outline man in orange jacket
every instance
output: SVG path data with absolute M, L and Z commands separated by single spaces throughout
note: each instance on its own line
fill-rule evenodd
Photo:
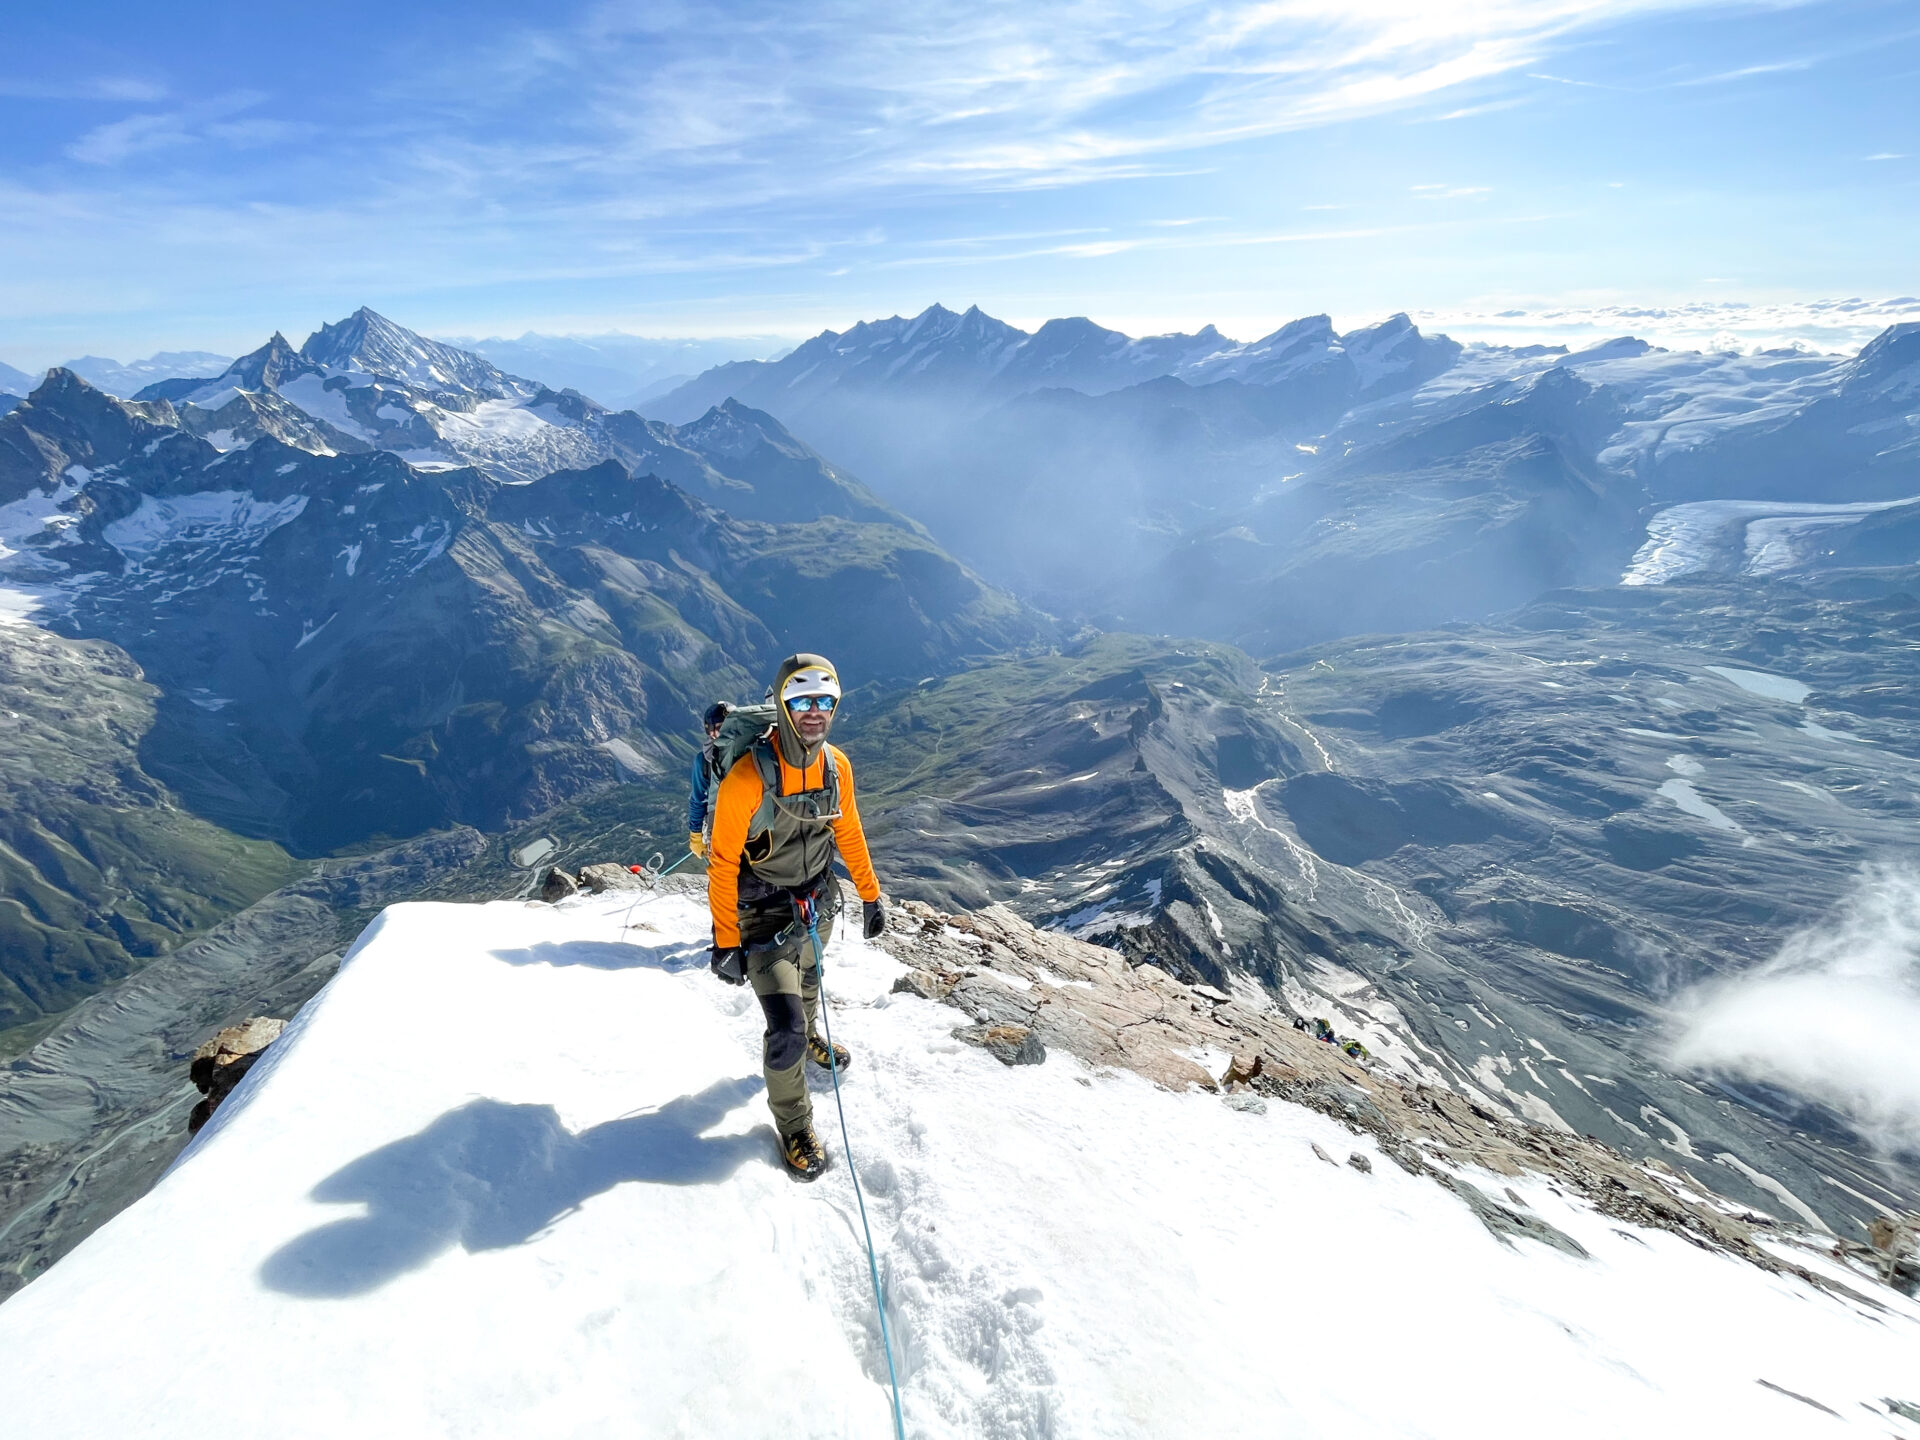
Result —
M 822 656 L 800 653 L 782 662 L 771 690 L 776 722 L 721 780 L 716 792 L 708 864 L 708 895 L 714 935 L 711 969 L 730 984 L 751 983 L 766 1016 L 763 1063 L 769 1103 L 781 1137 L 784 1161 L 796 1178 L 812 1180 L 825 1168 L 826 1156 L 812 1128 L 811 1104 L 804 1076 L 804 1060 L 845 1069 L 851 1058 L 843 1046 L 829 1046 L 816 1032 L 820 983 L 818 957 L 806 920 L 811 917 L 822 949 L 830 936 L 840 897 L 831 862 L 837 849 L 863 902 L 863 931 L 871 940 L 886 928 L 881 892 L 858 815 L 852 767 L 843 752 L 825 741 L 842 693 L 836 671 Z

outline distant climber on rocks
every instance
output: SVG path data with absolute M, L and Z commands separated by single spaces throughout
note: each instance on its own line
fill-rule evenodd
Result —
M 844 1069 L 852 1059 L 843 1046 L 829 1046 L 816 1032 L 821 975 L 806 918 L 811 916 L 822 948 L 830 937 L 840 894 L 831 866 L 837 848 L 863 901 L 863 934 L 874 939 L 886 928 L 880 888 L 857 811 L 853 770 L 844 753 L 825 741 L 842 693 L 833 665 L 819 655 L 800 653 L 781 662 L 766 706 L 736 710 L 715 745 L 723 774 L 716 791 L 708 860 L 708 895 L 713 925 L 712 970 L 731 984 L 751 983 L 765 1013 L 764 1070 L 770 1106 L 781 1138 L 784 1161 L 796 1178 L 811 1180 L 825 1168 L 826 1157 L 814 1132 L 803 1062 Z M 745 729 L 765 723 L 743 746 Z
M 689 850 L 696 856 L 705 857 L 712 813 L 713 793 L 719 779 L 716 747 L 722 726 L 733 708 L 725 702 L 716 702 L 704 713 L 703 722 L 706 738 L 694 759 L 690 777 L 690 795 L 688 812 Z

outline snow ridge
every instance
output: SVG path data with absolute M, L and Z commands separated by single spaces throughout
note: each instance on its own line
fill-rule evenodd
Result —
M 845 1164 L 805 1187 L 779 1172 L 760 1090 L 758 1005 L 705 974 L 705 919 L 697 891 L 565 901 L 390 908 L 155 1189 L 0 1309 L 0 1381 L 21 1431 L 52 1440 L 107 1434 L 200 1437 L 209 1415 L 283 1435 L 675 1436 L 887 1433 L 885 1368 Z M 1459 1201 L 1320 1114 L 1285 1103 L 1236 1107 L 1059 1054 L 1014 1070 L 951 1037 L 953 1010 L 894 990 L 903 967 L 878 949 L 839 935 L 826 955 L 837 1036 L 855 1052 L 845 1097 L 899 1343 L 907 1432 L 924 1440 L 1064 1440 L 1228 1433 L 1254 1415 L 1284 1434 L 1477 1436 L 1553 1421 L 1554 1435 L 1832 1434 L 1833 1418 L 1879 1436 L 1891 1418 L 1878 1397 L 1909 1390 L 1920 1307 L 1883 1291 L 1879 1311 L 1650 1230 L 1628 1229 L 1564 1198 L 1542 1179 L 1485 1177 L 1589 1253 L 1500 1245 Z

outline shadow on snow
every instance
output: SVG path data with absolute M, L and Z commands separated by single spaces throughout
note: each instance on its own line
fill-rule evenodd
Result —
M 571 941 L 567 942 L 546 942 L 519 949 L 501 949 L 491 952 L 494 958 L 514 966 L 582 966 L 604 970 L 655 968 L 671 974 L 707 965 L 709 948 L 676 942 L 653 945 L 618 942 Z
M 366 1293 L 431 1260 L 457 1242 L 470 1253 L 523 1244 L 591 1198 L 625 1182 L 694 1186 L 720 1183 L 753 1158 L 771 1162 L 772 1148 L 763 1127 L 750 1134 L 707 1137 L 702 1133 L 763 1088 L 757 1077 L 721 1081 L 648 1113 L 617 1118 L 575 1134 L 566 1128 L 551 1105 L 511 1104 L 483 1097 L 443 1114 L 424 1130 L 363 1155 L 318 1183 L 310 1198 L 329 1204 L 364 1203 L 366 1214 L 340 1219 L 294 1238 L 263 1262 L 259 1279 L 273 1291 L 310 1298 L 342 1298 Z

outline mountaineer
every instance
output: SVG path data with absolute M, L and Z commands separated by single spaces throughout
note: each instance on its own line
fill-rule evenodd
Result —
M 831 866 L 837 848 L 863 902 L 863 933 L 871 940 L 886 928 L 880 890 L 857 811 L 853 770 L 844 753 L 825 742 L 842 691 L 833 665 L 821 656 L 800 652 L 781 662 L 766 707 L 738 707 L 723 726 L 715 752 L 722 778 L 716 791 L 708 860 L 708 895 L 713 927 L 712 970 L 729 984 L 751 983 L 766 1016 L 763 1061 L 769 1103 L 781 1138 L 783 1159 L 796 1179 L 812 1180 L 825 1168 L 826 1157 L 814 1132 L 803 1061 L 844 1070 L 851 1058 L 843 1046 L 829 1045 L 816 1034 L 820 987 L 819 950 L 830 937 L 841 894 Z
M 704 857 L 712 813 L 712 798 L 717 776 L 716 746 L 722 725 L 733 707 L 724 702 L 715 702 L 702 716 L 706 739 L 695 757 L 690 777 L 690 795 L 688 811 L 689 849 L 696 857 Z

